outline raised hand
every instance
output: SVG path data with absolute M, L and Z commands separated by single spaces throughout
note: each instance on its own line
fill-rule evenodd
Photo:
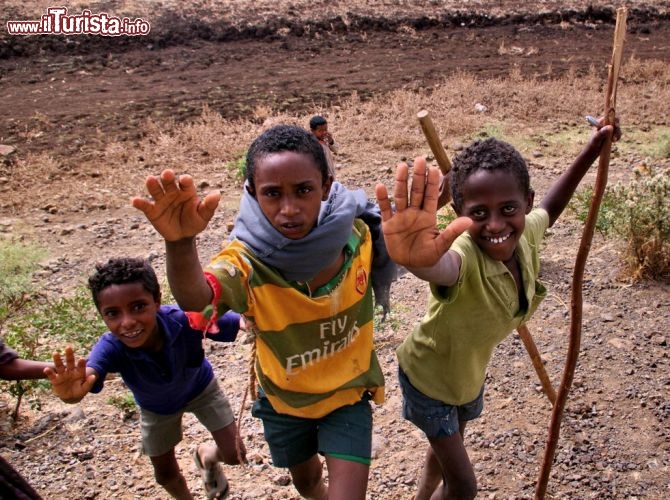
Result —
M 205 229 L 212 217 L 218 205 L 220 198 L 220 193 L 216 192 L 207 194 L 202 200 L 198 197 L 192 177 L 188 175 L 176 176 L 172 170 L 166 169 L 161 172 L 160 176 L 149 176 L 146 180 L 146 187 L 152 199 L 136 197 L 132 200 L 132 205 L 143 212 L 154 227 L 166 241 L 175 241 L 193 237 Z
M 65 347 L 65 364 L 60 353 L 56 352 L 53 355 L 54 367 L 48 367 L 43 370 L 45 374 L 52 384 L 52 389 L 55 395 L 65 402 L 70 403 L 75 403 L 79 401 L 89 392 L 98 377 L 93 373 L 87 374 L 86 359 L 80 358 L 76 363 L 72 347 Z
M 468 217 L 460 217 L 453 221 L 440 233 L 437 227 L 437 213 L 439 193 L 440 175 L 437 168 L 427 168 L 425 158 L 415 158 L 411 189 L 408 189 L 409 171 L 407 164 L 399 164 L 397 168 L 394 194 L 395 214 L 393 211 L 386 187 L 380 183 L 376 187 L 376 195 L 381 211 L 383 232 L 389 254 L 396 263 L 412 268 L 433 266 L 443 256 L 456 238 L 472 224 Z

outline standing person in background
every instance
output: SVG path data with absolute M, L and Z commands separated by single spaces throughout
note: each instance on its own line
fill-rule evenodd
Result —
M 327 120 L 322 116 L 316 115 L 311 118 L 309 123 L 312 134 L 317 137 L 323 148 L 328 165 L 328 170 L 330 175 L 333 180 L 335 179 L 335 164 L 334 155 L 338 154 L 339 149 L 339 145 L 334 139 L 332 135 L 328 130 L 328 125 Z

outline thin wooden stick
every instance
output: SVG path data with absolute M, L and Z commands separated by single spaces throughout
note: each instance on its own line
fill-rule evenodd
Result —
M 547 396 L 552 405 L 554 405 L 556 401 L 556 393 L 552 385 L 549 377 L 544 367 L 541 357 L 528 328 L 525 324 L 518 326 L 517 331 L 531 359 L 534 368 L 540 380 L 543 390 Z
M 543 461 L 535 491 L 535 499 L 544 499 L 551 469 L 557 447 L 564 408 L 573 379 L 581 340 L 582 307 L 583 303 L 582 293 L 583 275 L 597 219 L 598 212 L 607 182 L 611 145 L 611 138 L 602 147 L 591 205 L 585 223 L 575 264 L 572 285 L 570 335 L 567 357 L 562 380 L 558 390 L 556 402 L 553 408 Z M 605 108 L 606 123 L 614 125 L 615 121 L 616 90 L 625 33 L 627 8 L 618 8 L 616 22 L 612 63 L 609 69 Z

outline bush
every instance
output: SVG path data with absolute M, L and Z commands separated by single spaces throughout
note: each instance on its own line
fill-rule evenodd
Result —
M 95 309 L 90 294 L 86 288 L 80 287 L 73 296 L 50 299 L 40 295 L 27 297 L 20 311 L 15 311 L 12 317 L 7 320 L 4 326 L 6 343 L 18 352 L 21 358 L 50 361 L 54 348 L 71 345 L 78 356 L 88 352 L 104 330 L 105 326 Z M 39 400 L 35 394 L 37 388 L 45 389 L 49 385 L 43 380 L 25 380 L 13 382 L 0 381 L 0 387 L 16 398 L 14 418 L 18 417 L 22 397 L 28 397 L 32 408 L 39 409 Z
M 74 348 L 76 353 L 87 353 L 106 328 L 95 308 L 87 288 L 80 286 L 72 296 L 49 298 L 42 296 L 34 297 L 25 311 L 6 325 L 7 337 L 19 340 L 13 345 L 20 346 L 22 339 L 34 338 L 38 339 L 30 355 L 49 360 L 54 347 L 64 347 L 69 344 Z M 40 339 L 46 339 L 45 346 L 41 343 Z
M 246 173 L 246 150 L 237 154 L 235 159 L 227 163 L 227 167 L 234 175 L 236 180 L 241 181 L 245 179 Z
M 28 309 L 31 301 L 31 295 L 35 288 L 31 276 L 38 267 L 38 262 L 46 254 L 41 248 L 34 245 L 26 245 L 13 240 L 0 240 L 0 334 L 7 322 L 21 314 L 21 310 Z M 39 381 L 30 380 L 24 381 L 19 380 L 11 382 L 0 382 L 0 387 L 7 393 L 15 397 L 16 401 L 12 414 L 12 419 L 17 420 L 21 401 L 24 396 L 29 397 L 35 388 L 41 385 Z M 7 344 L 17 350 L 21 357 L 33 358 L 39 342 L 36 333 L 17 332 L 6 337 Z M 31 398 L 30 405 L 34 408 L 40 408 L 39 400 Z
M 5 321 L 23 307 L 29 295 L 33 290 L 32 275 L 37 268 L 39 260 L 44 257 L 45 253 L 40 247 L 27 245 L 11 240 L 0 240 L 0 332 Z
M 635 278 L 643 278 L 659 280 L 670 276 L 670 170 L 655 174 L 651 170 L 648 175 L 639 175 L 627 186 L 620 183 L 606 188 L 595 228 L 604 234 L 614 234 L 623 238 L 627 243 L 624 259 L 629 274 Z M 575 196 L 571 204 L 581 221 L 585 220 L 593 193 L 590 187 Z
M 124 420 L 128 420 L 130 418 L 135 414 L 137 410 L 137 406 L 133 395 L 129 392 L 125 392 L 123 395 L 111 396 L 107 399 L 107 403 L 117 408 L 122 414 Z
M 7 345 L 16 350 L 21 358 L 50 361 L 54 346 L 63 347 L 71 344 L 77 354 L 88 352 L 99 336 L 105 329 L 104 324 L 97 313 L 89 292 L 85 287 L 78 288 L 73 296 L 52 298 L 36 293 L 32 275 L 38 266 L 38 262 L 45 254 L 39 247 L 10 241 L 0 241 L 0 330 Z M 0 381 L 0 389 L 16 398 L 15 408 L 11 415 L 17 419 L 22 398 L 27 397 L 32 408 L 40 409 L 39 399 L 35 395 L 36 389 L 49 387 L 45 380 L 23 380 L 21 381 Z

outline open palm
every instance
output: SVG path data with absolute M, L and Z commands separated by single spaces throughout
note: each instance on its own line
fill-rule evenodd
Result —
M 219 203 L 220 197 L 219 192 L 207 194 L 202 200 L 198 197 L 193 179 L 188 175 L 176 176 L 172 170 L 166 169 L 158 176 L 149 176 L 146 181 L 146 187 L 152 199 L 136 197 L 132 201 L 133 206 L 142 211 L 154 227 L 166 241 L 177 241 L 181 239 L 193 237 L 205 229 L 212 217 Z
M 428 267 L 434 265 L 449 248 L 455 239 L 472 224 L 468 217 L 461 217 L 451 222 L 444 231 L 440 232 L 437 227 L 437 212 L 439 192 L 440 176 L 437 168 L 427 168 L 425 158 L 417 158 L 414 163 L 414 168 L 411 189 L 408 189 L 409 177 L 409 170 L 406 164 L 400 164 L 397 168 L 394 195 L 395 213 L 391 204 L 386 187 L 380 184 L 375 189 L 382 216 L 382 227 L 389 255 L 396 263 L 408 267 Z
M 72 403 L 77 402 L 83 398 L 90 390 L 95 382 L 97 377 L 94 373 L 87 373 L 86 360 L 82 358 L 75 362 L 74 352 L 70 346 L 65 349 L 65 363 L 59 352 L 53 354 L 54 367 L 45 368 L 44 372 L 51 383 L 54 394 L 64 401 Z

